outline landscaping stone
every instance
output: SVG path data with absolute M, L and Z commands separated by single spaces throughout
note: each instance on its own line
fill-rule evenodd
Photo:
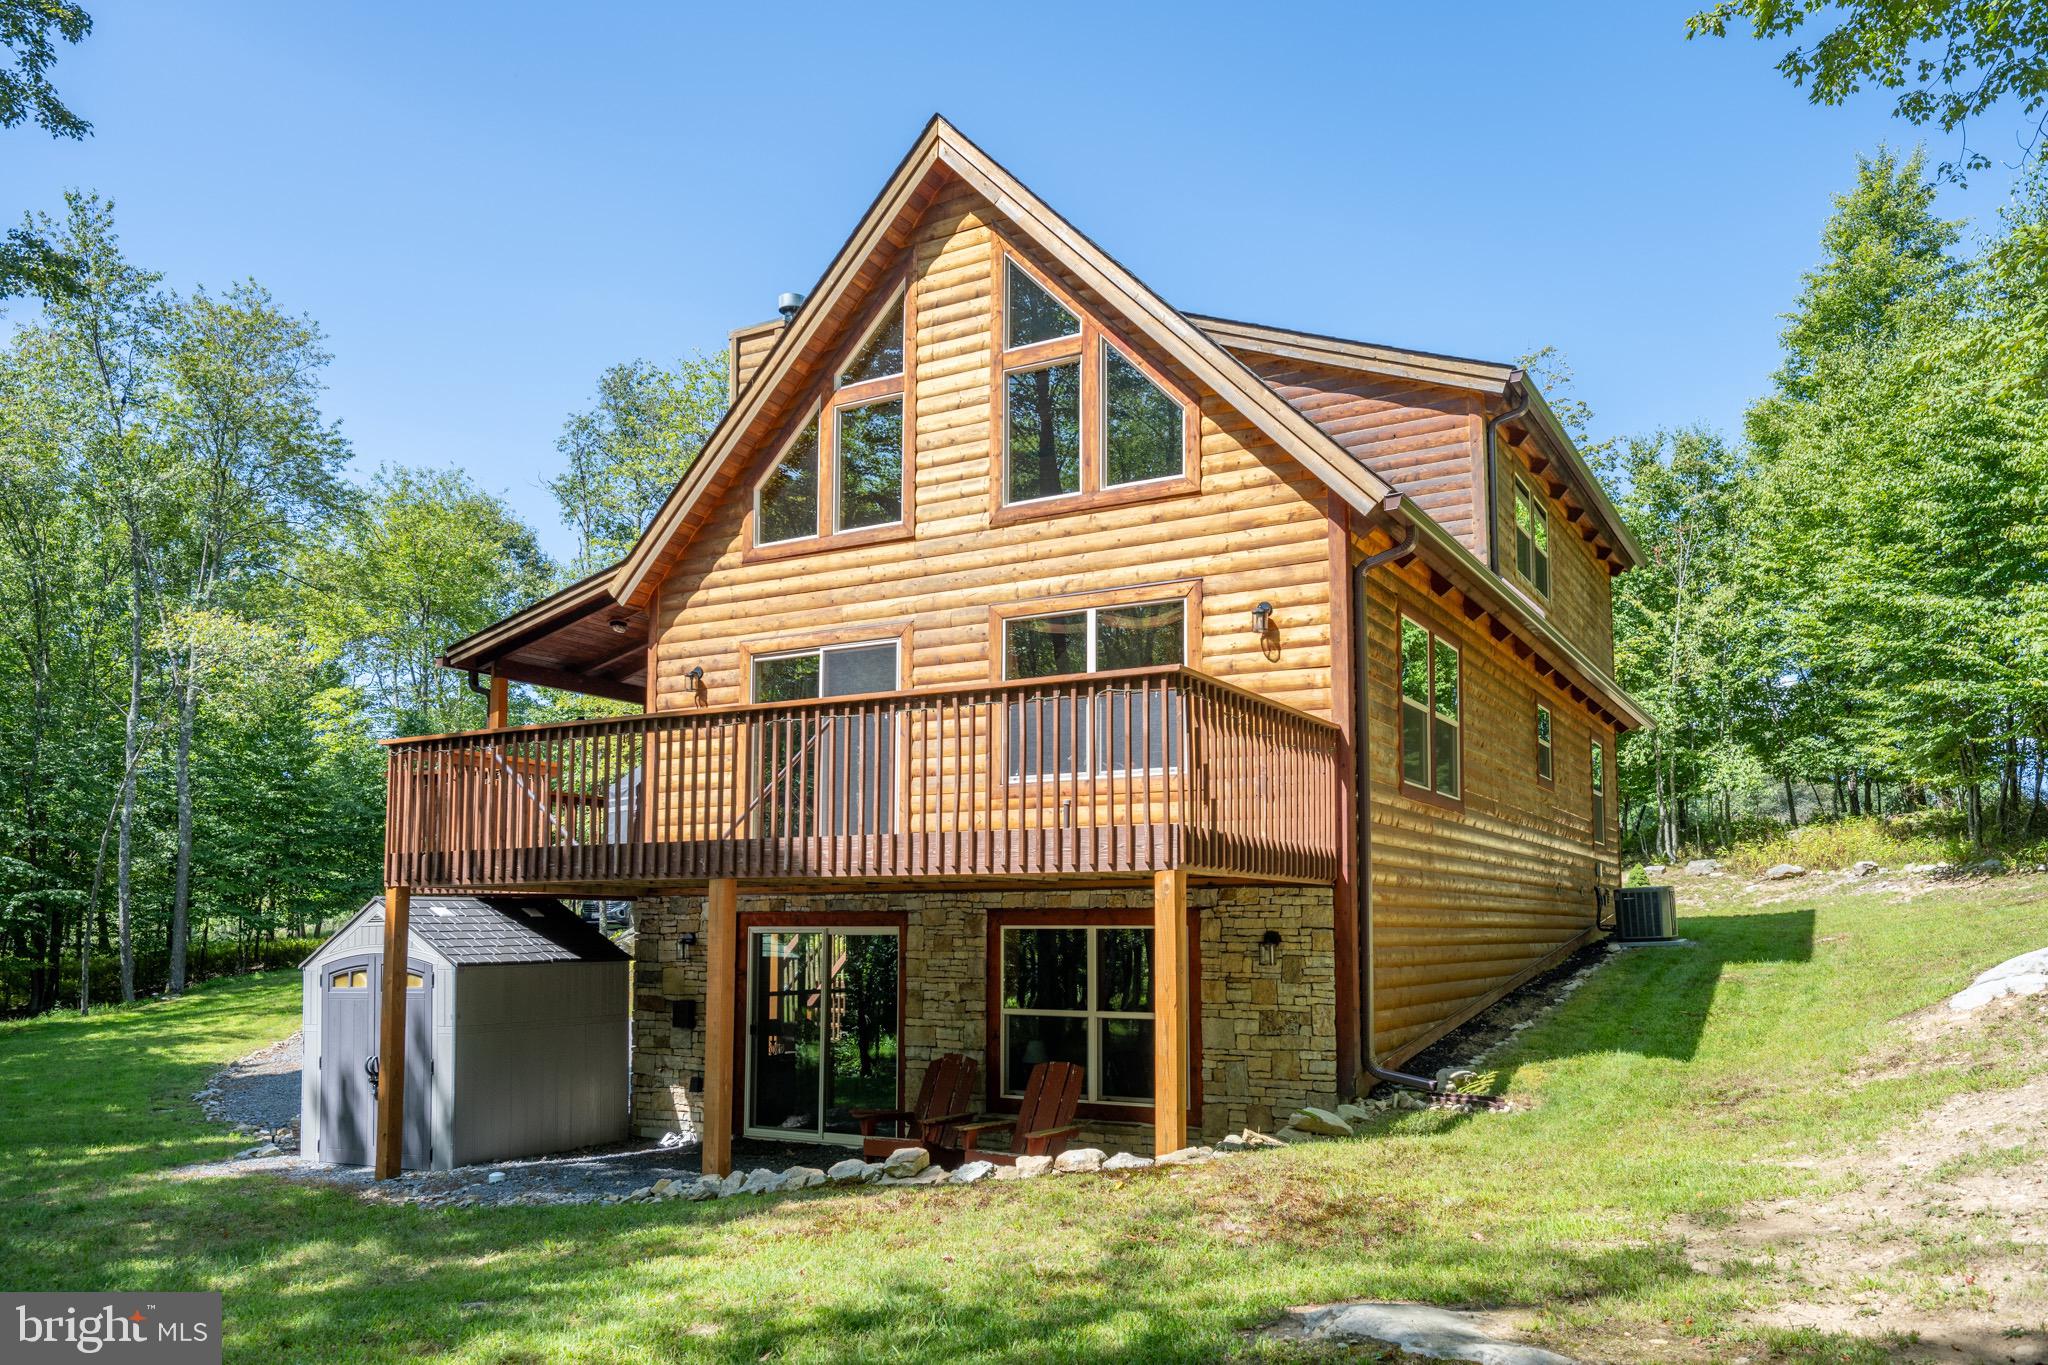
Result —
M 1954 870 L 1953 865 L 1946 862 L 1908 864 L 1901 870 L 1908 875 L 1925 876 L 1946 876 Z
M 670 1178 L 664 1177 L 654 1182 L 650 1188 L 652 1193 L 659 1194 L 666 1194 L 676 1183 Z
M 1371 1341 L 1395 1345 L 1408 1353 L 1435 1359 L 1464 1360 L 1489 1365 L 1577 1365 L 1571 1358 L 1549 1350 L 1506 1340 L 1487 1331 L 1487 1321 L 1480 1315 L 1418 1304 L 1365 1302 L 1292 1310 L 1291 1335 L 1320 1342 Z
M 1400 1110 L 1417 1111 L 1427 1108 L 1427 1101 L 1421 1093 L 1403 1088 L 1393 1097 L 1393 1107 Z
M 875 1183 L 885 1186 L 921 1186 L 942 1183 L 948 1178 L 948 1173 L 942 1167 L 928 1166 L 907 1177 L 884 1176 Z
M 950 1182 L 956 1184 L 969 1184 L 976 1183 L 993 1175 L 997 1169 L 993 1163 L 983 1160 L 978 1160 L 965 1163 L 951 1173 Z
M 1290 1124 L 1280 1128 L 1273 1136 L 1283 1144 L 1292 1145 L 1321 1140 L 1325 1135 L 1309 1133 Z
M 803 1190 L 824 1184 L 826 1180 L 826 1173 L 818 1168 L 803 1166 L 792 1166 L 782 1173 L 783 1189 L 790 1191 Z
M 1951 1010 L 1965 1013 L 2004 996 L 2031 996 L 2048 991 L 2048 947 L 2012 958 L 1980 974 L 1969 987 L 1951 997 L 1948 1003 Z
M 747 1174 L 740 1171 L 735 1171 L 719 1179 L 719 1198 L 727 1197 L 738 1194 L 747 1181 Z
M 1759 881 L 1776 881 L 1792 879 L 1804 876 L 1807 870 L 1803 866 L 1787 863 L 1775 864 L 1760 875 Z
M 1233 1155 L 1246 1150 L 1246 1144 L 1241 1136 L 1236 1134 L 1230 1134 L 1219 1140 L 1215 1145 L 1215 1150 L 1218 1155 Z
M 2006 869 L 2006 865 L 2001 858 L 1993 856 L 1965 865 L 1962 869 L 1963 875 L 1974 876 L 1993 876 L 2002 874 Z
M 1290 1126 L 1312 1135 L 1336 1137 L 1348 1137 L 1354 1135 L 1350 1124 L 1336 1113 L 1321 1108 L 1307 1107 L 1294 1112 L 1289 1121 Z
M 889 1178 L 900 1180 L 914 1176 L 926 1169 L 930 1164 L 929 1154 L 923 1147 L 912 1147 L 895 1148 L 883 1163 L 883 1174 Z
M 503 1183 L 506 1179 L 506 1174 L 502 1171 L 491 1171 L 487 1178 L 487 1183 L 494 1184 L 498 1184 Z
M 1041 1155 L 1027 1155 L 1016 1158 L 1012 1166 L 1019 1174 L 1021 1178 L 1035 1177 L 1045 1174 L 1053 1168 L 1053 1158 Z
M 850 1157 L 835 1163 L 824 1172 L 826 1180 L 833 1185 L 849 1185 L 863 1183 L 874 1178 L 879 1172 L 878 1166 L 871 1171 L 871 1164 L 860 1159 Z
M 1879 864 L 1873 860 L 1859 860 L 1851 865 L 1847 870 L 1850 875 L 1859 878 L 1867 877 L 1875 874 L 1882 870 Z
M 719 1194 L 722 1182 L 718 1178 L 706 1176 L 686 1187 L 680 1197 L 693 1202 L 716 1198 Z
M 783 1178 L 780 1173 L 764 1168 L 758 1168 L 746 1176 L 738 1192 L 745 1194 L 772 1193 L 783 1189 Z
M 1215 1150 L 1207 1147 L 1186 1147 L 1160 1155 L 1154 1159 L 1154 1164 L 1161 1167 L 1176 1165 L 1195 1164 L 1212 1159 Z
M 1098 1169 L 1105 1171 L 1122 1171 L 1146 1169 L 1151 1167 L 1156 1163 L 1150 1158 L 1136 1155 L 1126 1152 L 1119 1152 L 1105 1160 Z
M 1279 1148 L 1288 1145 L 1274 1137 L 1246 1128 L 1239 1136 L 1239 1143 L 1243 1149 Z
M 1721 862 L 1717 859 L 1708 858 L 1691 860 L 1684 865 L 1684 873 L 1689 876 L 1714 876 L 1721 872 Z
M 1359 1124 L 1367 1122 L 1376 1117 L 1378 1110 L 1365 1104 L 1354 1102 L 1339 1103 L 1334 1112 L 1355 1130 Z
M 1099 1170 L 1106 1156 L 1105 1152 L 1095 1148 L 1079 1148 L 1060 1153 L 1053 1161 L 1053 1169 L 1061 1174 Z

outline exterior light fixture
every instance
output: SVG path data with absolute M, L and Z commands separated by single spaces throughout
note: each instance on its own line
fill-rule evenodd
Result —
M 1283 938 L 1277 930 L 1266 930 L 1261 938 L 1259 952 L 1261 965 L 1273 966 L 1277 959 L 1277 951 Z
M 609 628 L 613 633 L 623 635 L 628 631 L 628 621 L 622 617 L 614 617 L 609 620 Z
M 677 937 L 680 949 L 680 960 L 687 962 L 690 958 L 691 951 L 697 940 L 697 935 L 693 932 L 684 932 Z
M 685 676 L 693 684 L 701 684 L 704 674 L 704 669 L 700 664 L 689 669 Z
M 1255 634 L 1262 636 L 1268 634 L 1271 628 L 1273 613 L 1272 603 L 1261 600 L 1254 608 L 1251 615 L 1251 621 Z

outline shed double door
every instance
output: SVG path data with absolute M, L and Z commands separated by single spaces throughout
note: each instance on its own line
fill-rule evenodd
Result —
M 329 964 L 321 970 L 322 1012 L 319 1072 L 321 1159 L 341 1165 L 371 1165 L 374 1159 L 378 1080 L 382 1069 L 379 1051 L 383 956 L 372 955 Z M 407 973 L 407 1028 L 402 1166 L 407 1169 L 426 1169 L 431 1161 L 432 1025 L 432 971 L 426 963 L 411 960 Z

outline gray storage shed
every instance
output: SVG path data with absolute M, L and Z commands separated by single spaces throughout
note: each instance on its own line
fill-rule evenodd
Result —
M 415 895 L 410 909 L 404 1167 L 433 1170 L 618 1141 L 628 1134 L 630 957 L 559 901 L 541 898 Z M 300 1143 L 309 1159 L 331 1164 L 366 1165 L 373 1163 L 379 1005 L 382 988 L 384 901 L 373 898 L 303 963 L 303 1059 Z

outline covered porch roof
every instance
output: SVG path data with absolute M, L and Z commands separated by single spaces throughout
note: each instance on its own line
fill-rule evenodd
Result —
M 451 646 L 438 661 L 445 667 L 632 703 L 645 702 L 651 621 L 648 611 L 619 603 L 607 588 L 618 567 L 612 564 Z

